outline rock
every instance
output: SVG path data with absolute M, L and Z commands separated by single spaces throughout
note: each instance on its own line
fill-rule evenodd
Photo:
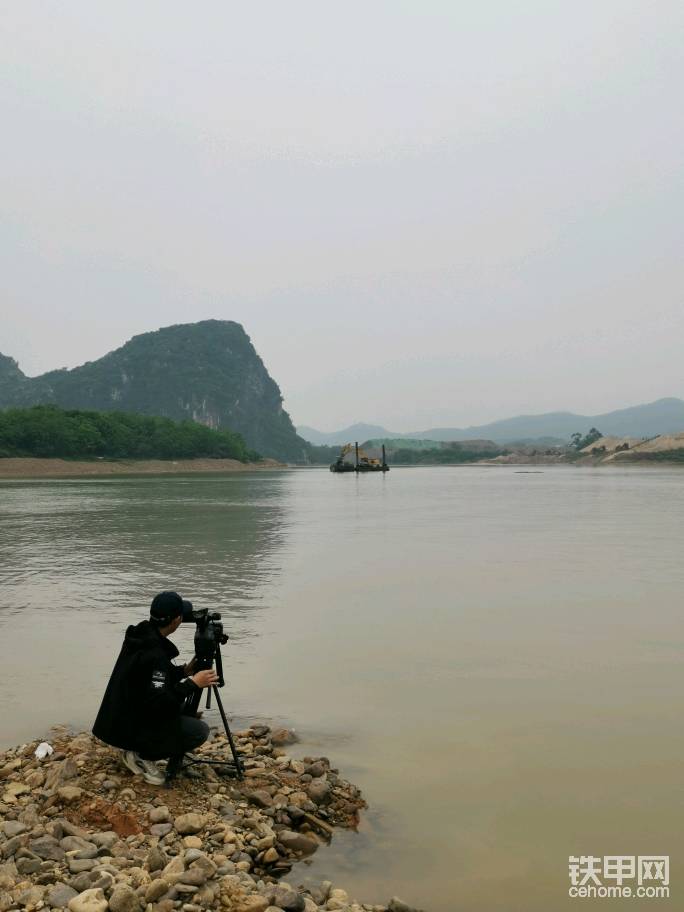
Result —
M 75 761 L 72 757 L 68 757 L 56 765 L 53 761 L 52 767 L 46 775 L 45 786 L 48 789 L 54 789 L 70 779 L 77 777 L 79 773 L 79 769 Z
M 6 841 L 0 848 L 4 858 L 10 858 L 25 844 L 26 839 L 22 834 Z
M 397 897 L 393 897 L 387 906 L 388 912 L 421 912 L 414 907 L 410 906 Z
M 201 849 L 203 844 L 201 839 L 196 836 L 187 836 L 183 838 L 183 844 L 186 848 L 191 849 Z
M 83 790 L 79 787 L 71 785 L 62 786 L 57 789 L 57 795 L 64 803 L 69 804 L 75 803 L 76 801 L 80 800 L 83 794 Z
M 98 888 L 96 889 L 88 889 L 80 893 L 69 901 L 68 906 L 69 912 L 107 912 L 108 904 L 103 891 Z
M 177 832 L 182 835 L 191 835 L 200 832 L 204 827 L 206 822 L 204 817 L 198 813 L 190 812 L 179 816 L 174 819 L 174 825 Z
M 114 889 L 109 899 L 109 909 L 113 912 L 138 912 L 141 908 L 140 900 L 136 892 L 129 886 L 125 884 L 119 884 Z
M 67 852 L 86 850 L 93 850 L 96 854 L 98 850 L 96 844 L 80 837 L 74 836 L 65 836 L 60 841 L 60 846 Z
M 279 747 L 296 743 L 299 739 L 294 730 L 290 730 L 285 728 L 281 728 L 271 733 L 271 743 L 275 746 Z
M 304 906 L 304 900 L 302 896 L 294 890 L 292 886 L 285 882 L 277 884 L 273 898 L 273 904 L 279 908 L 291 912 L 303 912 Z
M 327 770 L 326 766 L 320 761 L 316 761 L 305 768 L 305 772 L 313 778 L 317 778 L 322 776 L 326 774 Z
M 161 806 L 152 808 L 149 813 L 149 821 L 154 824 L 169 822 L 171 818 L 169 808 L 163 805 Z
M 5 891 L 0 891 L 0 912 L 7 912 L 11 907 L 14 903 L 13 897 L 9 892 Z
M 318 846 L 318 842 L 314 839 L 304 834 L 295 832 L 290 830 L 283 830 L 278 835 L 279 842 L 288 850 L 294 852 L 301 852 L 305 854 L 310 854 L 316 850 Z
M 107 831 L 105 832 L 95 833 L 88 836 L 89 841 L 91 841 L 101 848 L 111 850 L 119 840 L 119 837 L 115 831 Z
M 331 795 L 331 787 L 325 778 L 316 778 L 309 783 L 306 789 L 309 799 L 318 805 L 330 803 Z
M 262 738 L 270 732 L 270 726 L 262 723 L 252 725 L 250 730 L 253 735 L 257 738 Z
M 3 800 L 8 803 L 12 804 L 16 803 L 17 797 L 30 791 L 29 787 L 25 783 L 19 782 L 10 782 L 3 793 Z
M 151 883 L 147 888 L 145 892 L 145 903 L 153 903 L 158 901 L 164 894 L 168 892 L 170 885 L 167 881 L 162 878 L 158 878 Z
M 248 797 L 250 802 L 261 808 L 265 808 L 272 807 L 274 803 L 273 799 L 269 793 L 262 789 L 257 789 L 250 793 Z
M 271 847 L 266 850 L 264 854 L 262 859 L 265 864 L 271 864 L 279 860 L 280 856 L 275 848 Z
M 2 830 L 9 839 L 27 831 L 27 826 L 22 822 L 15 820 L 7 820 L 2 823 Z
M 31 851 L 36 855 L 45 860 L 50 860 L 59 862 L 65 860 L 65 853 L 57 839 L 51 836 L 44 836 L 33 840 L 29 844 Z
M 91 870 L 95 866 L 96 862 L 92 859 L 80 859 L 70 858 L 68 862 L 69 871 L 73 874 L 77 874 Z
M 150 833 L 155 836 L 160 837 L 160 838 L 165 836 L 173 830 L 173 825 L 170 823 L 158 823 L 150 826 Z
M 42 887 L 35 885 L 23 891 L 19 894 L 18 899 L 19 904 L 22 906 L 29 912 L 36 909 L 39 905 L 43 906 L 43 899 L 44 891 Z
M 238 907 L 239 912 L 266 912 L 269 904 L 266 898 L 258 894 L 253 894 L 244 898 L 244 899 Z
M 90 888 L 93 887 L 92 879 L 89 872 L 83 872 L 70 880 L 69 884 L 77 893 L 81 893 Z
M 168 861 L 167 857 L 158 847 L 153 847 L 147 855 L 146 862 L 147 867 L 150 872 L 158 871 L 164 868 Z
M 207 881 L 207 873 L 199 868 L 191 868 L 178 875 L 177 884 L 181 884 L 192 885 L 196 887 L 202 886 Z
M 59 882 L 52 886 L 48 891 L 45 897 L 45 901 L 47 905 L 53 908 L 57 907 L 62 908 L 66 908 L 71 900 L 78 895 L 76 890 L 64 883 Z
M 175 875 L 182 873 L 185 869 L 184 859 L 180 856 L 175 856 L 164 868 L 162 872 L 163 876 L 167 877 L 170 879 Z
M 18 873 L 24 875 L 24 876 L 36 873 L 40 870 L 42 863 L 40 859 L 36 857 L 31 858 L 27 857 L 22 857 L 16 861 L 16 866 Z

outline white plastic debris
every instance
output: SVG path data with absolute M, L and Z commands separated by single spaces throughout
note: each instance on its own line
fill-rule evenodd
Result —
M 41 742 L 38 746 L 35 751 L 35 757 L 39 760 L 43 760 L 53 753 L 54 751 L 53 747 L 47 742 Z

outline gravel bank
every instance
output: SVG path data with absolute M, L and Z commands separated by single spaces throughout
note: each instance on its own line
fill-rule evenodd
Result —
M 264 459 L 257 463 L 246 464 L 232 459 L 152 460 L 108 460 L 76 461 L 57 459 L 20 458 L 0 458 L 0 478 L 27 478 L 128 475 L 147 475 L 244 472 L 268 469 L 285 468 L 283 464 L 271 459 Z
M 291 733 L 261 725 L 237 733 L 238 749 L 244 758 L 245 780 L 223 779 L 211 765 L 192 768 L 193 778 L 183 777 L 170 789 L 151 786 L 122 766 L 118 753 L 86 733 L 74 736 L 59 731 L 52 740 L 54 754 L 42 761 L 35 758 L 36 741 L 0 753 L 0 912 L 17 909 L 89 912 L 198 912 L 217 909 L 223 912 L 336 912 L 417 912 L 395 897 L 385 906 L 362 904 L 350 898 L 345 890 L 328 882 L 304 889 L 283 879 L 295 862 L 307 857 L 334 836 L 335 827 L 355 827 L 365 802 L 355 786 L 341 778 L 326 758 L 290 759 L 281 747 L 292 740 Z M 204 745 L 201 753 L 216 758 L 229 756 L 226 739 L 221 733 Z

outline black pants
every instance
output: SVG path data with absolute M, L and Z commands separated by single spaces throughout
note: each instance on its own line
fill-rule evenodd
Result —
M 203 720 L 187 716 L 181 716 L 181 734 L 183 746 L 183 752 L 189 752 L 198 747 L 206 741 L 209 735 L 209 727 Z

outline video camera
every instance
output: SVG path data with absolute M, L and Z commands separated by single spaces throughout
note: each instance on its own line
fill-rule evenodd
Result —
M 210 612 L 207 608 L 195 609 L 190 601 L 183 599 L 182 623 L 188 623 L 193 622 L 197 625 L 194 639 L 195 656 L 198 670 L 211 668 L 214 662 L 217 661 L 217 671 L 221 679 L 220 687 L 223 685 L 222 669 L 220 670 L 220 656 L 219 647 L 226 644 L 229 637 L 225 634 L 220 614 L 216 612 Z

